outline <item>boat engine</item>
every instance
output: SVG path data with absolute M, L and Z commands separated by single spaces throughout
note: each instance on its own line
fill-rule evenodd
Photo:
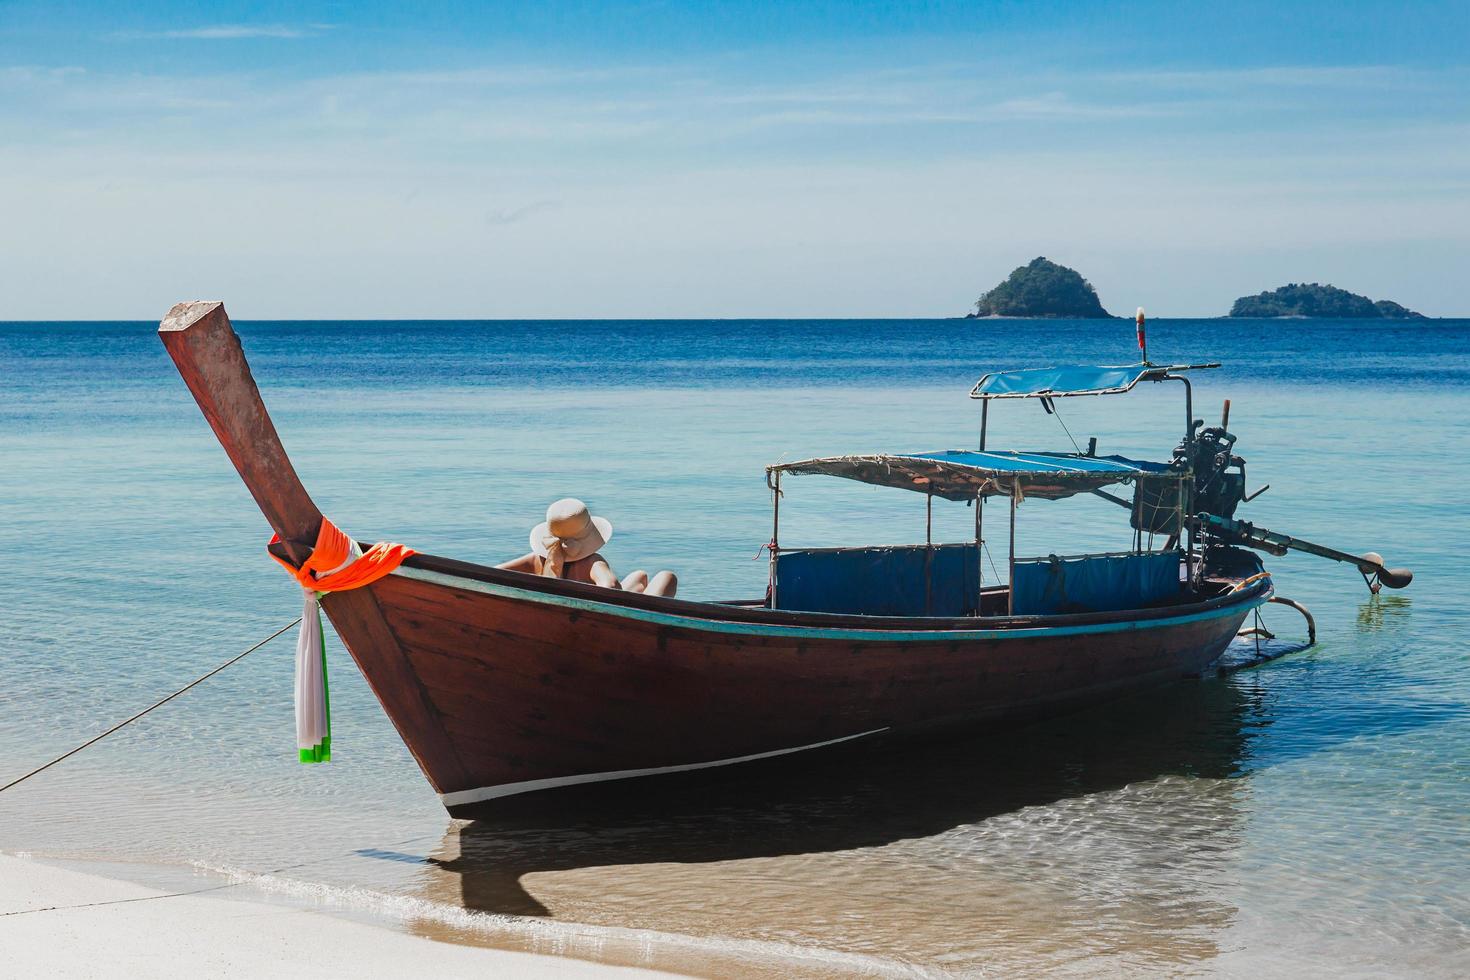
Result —
M 1413 572 L 1406 568 L 1387 568 L 1379 554 L 1370 551 L 1358 556 L 1259 527 L 1234 517 L 1238 504 L 1254 499 L 1270 487 L 1266 485 L 1253 493 L 1246 493 L 1245 459 L 1233 453 L 1236 437 L 1227 431 L 1230 403 L 1226 401 L 1221 425 L 1202 429 L 1174 450 L 1174 464 L 1180 468 L 1191 467 L 1194 474 L 1193 498 L 1189 523 L 1207 553 L 1206 565 L 1211 564 L 1210 553 L 1214 552 L 1221 558 L 1224 549 L 1245 547 L 1284 557 L 1289 551 L 1298 551 L 1353 565 L 1363 576 L 1371 592 L 1378 593 L 1382 587 L 1401 590 L 1412 581 Z M 1193 425 L 1197 428 L 1203 424 L 1197 420 Z
M 1252 498 L 1245 493 L 1245 460 L 1232 452 L 1237 437 L 1230 434 L 1223 425 L 1194 432 L 1173 450 L 1171 468 L 1179 473 L 1193 472 L 1193 485 L 1161 481 L 1139 481 L 1135 486 L 1132 527 L 1143 532 L 1180 535 L 1179 514 L 1192 515 L 1202 511 L 1227 517 L 1232 517 L 1238 504 Z M 1186 495 L 1182 508 L 1178 499 L 1181 489 Z M 1204 423 L 1196 419 L 1193 429 L 1198 430 Z
M 1181 469 L 1190 468 L 1194 474 L 1192 513 L 1205 512 L 1228 518 L 1233 516 L 1239 504 L 1263 492 L 1265 488 L 1248 497 L 1246 493 L 1245 459 L 1232 453 L 1237 437 L 1226 430 L 1223 425 L 1205 428 L 1181 443 L 1173 452 L 1174 464 Z M 1197 420 L 1194 424 L 1198 427 L 1203 423 Z

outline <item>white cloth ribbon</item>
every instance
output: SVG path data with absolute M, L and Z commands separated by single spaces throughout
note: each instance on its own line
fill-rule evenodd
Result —
M 327 709 L 324 638 L 320 609 L 319 594 L 310 589 L 304 589 L 304 604 L 296 651 L 295 684 L 294 700 L 298 751 L 303 752 L 302 761 L 318 761 L 307 757 L 322 747 L 330 731 Z
M 303 588 L 304 604 L 296 651 L 294 700 L 299 759 L 303 762 L 324 762 L 330 760 L 330 721 L 327 688 L 324 636 L 320 605 L 321 593 L 309 588 Z M 345 568 L 361 556 L 362 552 L 354 542 L 345 561 L 322 576 L 333 574 Z

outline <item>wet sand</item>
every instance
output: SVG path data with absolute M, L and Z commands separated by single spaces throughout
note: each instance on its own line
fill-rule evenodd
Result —
M 590 963 L 574 959 L 446 943 L 286 905 L 224 899 L 203 894 L 175 895 L 148 887 L 8 856 L 0 856 L 0 941 L 9 975 L 30 977 L 137 976 L 190 978 L 211 975 L 300 977 L 408 975 L 549 977 L 668 976 L 643 970 Z

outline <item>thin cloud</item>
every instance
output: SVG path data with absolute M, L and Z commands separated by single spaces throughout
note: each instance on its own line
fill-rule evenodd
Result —
M 517 208 L 491 211 L 486 214 L 486 223 L 492 225 L 510 225 L 526 219 L 540 213 L 557 210 L 561 204 L 553 200 L 540 200 Z
M 79 66 L 65 66 L 57 67 L 45 66 L 17 65 L 0 68 L 0 82 L 37 83 L 60 82 L 72 77 L 85 74 L 86 69 Z
M 1444 74 L 1389 65 L 1320 66 L 1279 65 L 1244 69 L 1152 70 L 1104 72 L 1094 76 L 1101 81 L 1189 87 L 1237 89 L 1241 86 L 1316 88 L 1416 88 L 1433 83 Z
M 164 146 L 209 113 L 231 113 L 224 139 L 274 142 L 307 133 L 317 149 L 352 146 L 356 156 L 368 146 L 396 161 L 414 159 L 423 147 L 435 147 L 440 159 L 466 160 L 483 151 L 519 167 L 551 159 L 559 168 L 595 149 L 616 152 L 603 160 L 618 164 L 641 157 L 689 161 L 744 154 L 751 160 L 850 155 L 856 133 L 871 133 L 859 147 L 866 157 L 907 151 L 908 141 L 933 138 L 934 153 L 991 155 L 998 146 L 1032 145 L 1077 124 L 1097 124 L 1089 139 L 1132 140 L 1142 134 L 1176 138 L 1219 139 L 1224 131 L 1265 141 L 1320 141 L 1332 137 L 1343 118 L 1375 119 L 1380 125 L 1345 129 L 1357 147 L 1374 132 L 1402 132 L 1407 124 L 1463 114 L 1463 108 L 1448 102 L 1466 77 L 1461 69 L 1417 71 L 1406 76 L 1432 85 L 1431 98 L 1408 98 L 1390 67 L 1322 67 L 1148 72 L 996 72 L 982 66 L 845 71 L 793 80 L 772 72 L 753 84 L 744 74 L 731 77 L 700 63 L 674 62 L 638 65 L 492 64 L 461 68 L 330 73 L 282 82 L 259 74 L 115 74 L 29 67 L 0 68 L 0 90 L 23 95 L 0 100 L 0 119 L 30 122 L 17 130 L 32 144 L 111 134 L 121 144 L 150 140 Z M 512 209 L 490 215 L 490 224 L 520 220 Z M 1328 83 L 1351 87 L 1352 100 Z M 1386 83 L 1360 89 L 1368 78 Z
M 367 72 L 336 76 L 338 84 L 399 87 L 408 85 L 426 87 L 445 86 L 468 88 L 548 87 L 621 81 L 656 80 L 673 72 L 672 68 L 648 65 L 589 68 L 575 68 L 535 65 L 511 65 L 497 68 L 471 68 L 447 70 L 400 70 Z
M 158 39 L 209 40 L 229 40 L 261 38 L 284 39 L 298 39 L 316 35 L 331 29 L 332 25 L 322 24 L 293 25 L 273 24 L 265 25 L 223 24 L 204 26 L 195 28 L 154 31 L 134 31 L 122 32 L 111 35 L 114 39 L 127 40 Z
M 1009 99 L 998 103 L 993 107 L 993 113 L 999 117 L 1021 119 L 1113 119 L 1138 118 L 1179 114 L 1179 107 L 1140 103 L 1121 104 L 1087 103 L 1077 102 L 1062 92 L 1048 92 L 1041 95 Z

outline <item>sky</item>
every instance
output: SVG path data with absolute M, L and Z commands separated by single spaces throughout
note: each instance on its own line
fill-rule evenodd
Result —
M 1470 3 L 1235 2 L 585 3 L 0 3 L 0 319 L 158 319 L 177 299 L 224 299 L 235 318 L 891 317 L 960 315 L 1014 268 L 1041 254 L 1081 271 L 1114 314 L 1145 305 L 1153 316 L 1220 316 L 1235 298 L 1290 282 L 1322 281 L 1442 316 L 1470 315 Z

